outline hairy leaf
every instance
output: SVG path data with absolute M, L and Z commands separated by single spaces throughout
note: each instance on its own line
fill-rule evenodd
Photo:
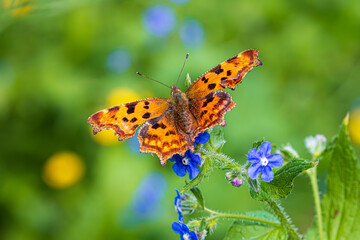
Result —
M 358 239 L 360 235 L 360 172 L 358 160 L 354 156 L 353 150 L 351 144 L 348 134 L 348 117 L 346 117 L 337 136 L 328 147 L 324 160 L 330 161 L 330 167 L 327 179 L 327 192 L 323 197 L 321 207 L 322 207 L 323 225 L 325 234 L 328 240 L 339 239 Z
M 203 165 L 201 167 L 199 174 L 182 188 L 181 193 L 188 191 L 193 188 L 197 186 L 203 179 L 209 176 L 212 170 L 212 161 L 205 155 L 203 155 L 204 161 Z

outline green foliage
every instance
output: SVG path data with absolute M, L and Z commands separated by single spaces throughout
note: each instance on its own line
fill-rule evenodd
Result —
M 330 168 L 327 180 L 327 192 L 323 197 L 321 207 L 322 207 L 324 232 L 328 240 L 339 239 L 357 239 L 360 235 L 360 176 L 359 161 L 355 158 L 348 134 L 347 125 L 348 127 L 348 117 L 346 117 L 341 126 L 339 133 L 329 146 L 323 159 L 323 161 L 329 161 Z
M 193 187 L 191 190 L 191 191 L 195 197 L 196 197 L 197 201 L 203 210 L 205 206 L 204 199 L 200 190 L 198 187 Z
M 295 178 L 304 171 L 315 166 L 317 163 L 312 163 L 305 160 L 293 160 L 285 165 L 275 172 L 274 180 L 268 183 L 261 180 L 251 180 L 249 185 L 254 186 L 249 188 L 251 197 L 257 200 L 261 201 L 272 200 L 276 200 L 284 198 L 288 196 L 293 188 L 293 182 Z M 252 181 L 258 181 L 257 184 Z
M 224 138 L 224 134 L 223 127 L 222 127 L 218 125 L 207 132 L 211 133 L 210 134 L 210 138 L 209 140 L 205 145 L 205 147 L 212 151 L 220 153 L 222 148 L 226 142 L 226 141 Z
M 287 234 L 285 230 L 280 226 L 275 226 L 257 222 L 244 220 L 237 220 L 232 223 L 229 229 L 224 240 L 239 240 L 246 239 L 269 240 L 274 239 L 283 240 L 287 240 Z M 277 222 L 276 218 L 268 212 L 262 211 L 253 212 L 248 215 L 256 217 Z

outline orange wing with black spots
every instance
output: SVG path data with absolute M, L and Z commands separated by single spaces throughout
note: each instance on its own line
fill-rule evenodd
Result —
M 207 72 L 194 81 L 190 88 L 186 92 L 188 99 L 198 99 L 204 97 L 210 93 L 214 91 L 222 89 L 227 88 L 234 90 L 236 87 L 242 80 L 246 74 L 248 72 L 255 66 L 263 65 L 258 56 L 259 51 L 256 49 L 251 49 L 242 52 L 218 65 Z
M 175 154 L 185 155 L 186 150 L 194 150 L 193 142 L 189 138 L 189 137 L 178 131 L 174 117 L 174 114 L 172 110 L 170 110 L 162 116 L 151 120 L 147 122 L 139 129 L 138 134 L 138 140 L 140 144 L 140 151 L 148 153 L 149 152 L 157 154 L 160 160 L 162 166 L 164 166 L 167 160 Z
M 147 121 L 151 119 L 156 118 L 162 115 L 169 109 L 170 103 L 170 99 L 154 98 L 145 99 L 120 105 L 99 111 L 94 114 L 88 118 L 88 122 L 93 128 L 94 134 L 104 129 L 112 129 L 119 138 L 119 141 L 129 138 L 133 137 L 137 128 L 142 124 Z
M 215 91 L 200 99 L 192 100 L 190 103 L 190 110 L 194 116 L 197 120 L 197 125 L 194 131 L 195 136 L 209 128 L 214 126 L 218 124 L 222 126 L 226 126 L 226 123 L 224 119 L 225 112 L 232 110 L 232 108 L 237 105 L 233 102 L 230 94 L 224 91 Z

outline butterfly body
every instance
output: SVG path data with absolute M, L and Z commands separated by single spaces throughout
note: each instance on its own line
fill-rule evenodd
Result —
M 175 154 L 179 154 L 183 156 L 187 150 L 193 151 L 195 138 L 198 134 L 203 132 L 207 129 L 216 125 L 227 126 L 224 117 L 225 113 L 237 105 L 232 101 L 230 93 L 220 90 L 227 88 L 234 90 L 246 74 L 255 66 L 263 65 L 258 58 L 258 49 L 251 49 L 240 53 L 218 65 L 207 72 L 194 81 L 185 93 L 175 86 L 172 87 L 171 95 L 171 99 L 155 98 L 150 98 L 120 105 L 99 111 L 88 118 L 88 123 L 92 125 L 95 134 L 104 129 L 112 129 L 118 137 L 120 141 L 134 136 L 138 127 L 140 127 L 137 138 L 140 143 L 140 152 L 148 152 L 157 154 L 162 165 L 165 165 L 167 159 L 171 158 Z
M 194 125 L 196 121 L 195 121 L 194 117 L 190 111 L 189 106 L 189 99 L 187 98 L 185 93 L 184 93 L 179 89 L 174 86 L 172 90 L 172 100 L 174 115 L 175 119 L 174 119 L 179 129 L 180 130 L 187 134 L 190 134 L 192 130 L 192 126 Z

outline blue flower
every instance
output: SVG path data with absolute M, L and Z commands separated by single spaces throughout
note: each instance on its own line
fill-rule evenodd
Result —
M 198 240 L 198 238 L 195 232 L 193 231 L 190 232 L 188 226 L 181 221 L 179 223 L 177 222 L 172 223 L 172 228 L 174 232 L 180 234 L 180 236 L 181 240 Z
M 177 195 L 174 200 L 175 210 L 179 215 L 179 221 L 182 221 L 183 219 L 181 205 L 181 200 L 182 198 L 178 190 L 175 187 L 175 191 L 177 192 Z
M 275 154 L 271 155 L 271 143 L 268 141 L 266 141 L 262 143 L 260 147 L 260 151 L 259 151 L 255 148 L 254 148 L 248 153 L 247 160 L 250 162 L 254 163 L 248 169 L 248 176 L 252 179 L 257 179 L 260 173 L 261 173 L 261 177 L 263 181 L 268 182 L 272 181 L 274 177 L 274 173 L 272 172 L 272 168 L 277 168 L 283 165 L 283 159 L 282 155 L 278 154 Z
M 195 138 L 195 142 L 199 144 L 204 144 L 209 140 L 210 136 L 211 135 L 207 132 L 205 132 L 198 134 L 199 135 Z
M 201 165 L 201 160 L 200 153 L 195 154 L 193 153 L 189 150 L 187 150 L 184 157 L 178 154 L 176 154 L 169 160 L 172 162 L 176 161 L 175 162 L 172 167 L 174 172 L 178 175 L 178 176 L 183 177 L 185 176 L 187 171 L 189 174 L 189 178 L 190 180 L 194 178 L 198 175 L 199 171 L 199 169 L 198 165 Z M 195 143 L 201 144 L 205 144 L 209 139 L 210 138 L 210 134 L 208 132 L 204 132 L 204 133 L 197 134 L 199 135 L 195 138 Z
M 195 154 L 193 153 L 189 150 L 187 150 L 184 157 L 178 154 L 174 155 L 170 160 L 172 162 L 176 161 L 175 162 L 172 167 L 174 172 L 180 177 L 184 177 L 187 171 L 189 174 L 189 178 L 190 180 L 194 178 L 198 175 L 199 171 L 199 167 L 196 165 L 201 165 L 201 161 L 200 154 Z
M 184 43 L 186 45 L 190 47 L 197 47 L 203 44 L 204 40 L 204 32 L 203 28 L 199 22 L 194 19 L 190 18 L 185 20 L 184 21 L 180 27 L 180 31 L 179 34 L 181 39 Z
M 172 9 L 166 6 L 162 5 L 156 5 L 146 10 L 143 17 L 143 20 L 146 30 L 152 34 L 159 37 L 164 37 L 168 35 L 174 28 L 176 23 L 176 20 L 174 12 Z

